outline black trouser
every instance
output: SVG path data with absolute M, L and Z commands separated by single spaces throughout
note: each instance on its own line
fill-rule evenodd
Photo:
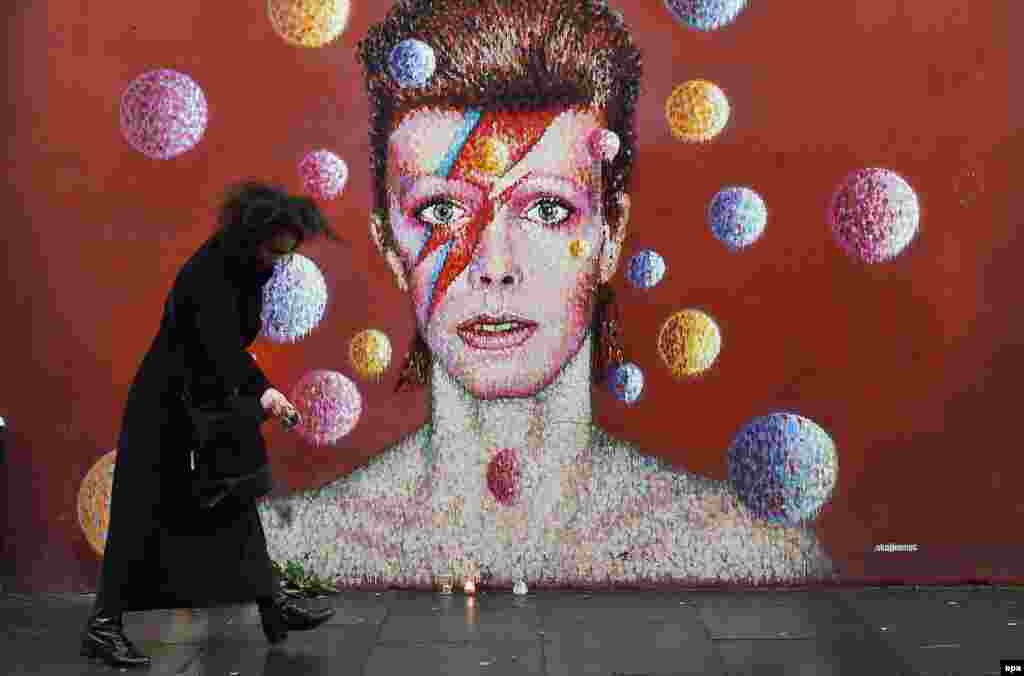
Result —
M 116 600 L 112 598 L 108 598 L 104 593 L 103 573 L 102 568 L 97 583 L 96 597 L 90 617 L 95 617 L 101 615 L 104 617 L 117 617 L 121 616 L 122 612 Z

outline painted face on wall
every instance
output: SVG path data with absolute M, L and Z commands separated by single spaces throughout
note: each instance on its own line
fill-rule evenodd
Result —
M 595 286 L 614 275 L 627 216 L 613 234 L 604 219 L 602 204 L 601 153 L 618 147 L 613 133 L 603 129 L 599 117 L 589 110 L 563 109 L 540 112 L 485 112 L 473 110 L 418 109 L 406 115 L 391 135 L 388 156 L 389 215 L 400 269 L 413 296 L 418 326 L 430 349 L 452 375 L 479 399 L 532 396 L 552 382 L 581 345 L 589 328 Z

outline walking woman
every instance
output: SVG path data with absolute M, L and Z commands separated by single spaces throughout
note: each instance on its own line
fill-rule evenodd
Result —
M 230 187 L 220 207 L 218 231 L 183 265 L 168 296 L 159 332 L 143 360 L 128 394 L 119 441 L 112 491 L 110 521 L 96 600 L 83 636 L 81 655 L 100 658 L 112 666 L 143 666 L 151 663 L 123 635 L 122 612 L 257 602 L 268 642 L 279 643 L 290 630 L 313 629 L 334 615 L 332 610 L 311 611 L 299 608 L 282 595 L 268 553 L 255 500 L 271 490 L 266 447 L 259 426 L 269 418 L 294 419 L 295 409 L 285 396 L 271 385 L 247 350 L 261 330 L 262 289 L 278 264 L 306 240 L 322 234 L 336 240 L 315 202 L 272 185 L 251 181 Z M 229 467 L 228 474 L 250 477 L 212 506 L 198 502 L 192 488 L 196 435 L 189 406 L 232 411 L 227 434 L 219 434 L 215 448 L 218 468 Z

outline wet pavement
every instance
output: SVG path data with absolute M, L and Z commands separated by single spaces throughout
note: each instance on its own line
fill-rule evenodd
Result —
M 1003 587 L 881 588 L 764 591 L 566 592 L 451 594 L 399 591 L 343 593 L 300 603 L 337 608 L 336 616 L 315 631 L 291 633 L 285 643 L 271 648 L 264 639 L 255 605 L 125 613 L 125 633 L 154 664 L 130 671 L 189 676 L 327 675 L 410 676 L 481 674 L 489 676 L 598 674 L 607 676 L 728 675 L 942 675 L 979 676 L 1000 674 L 1000 659 L 1024 658 L 1024 591 Z M 0 674 L 57 676 L 113 673 L 121 671 L 79 656 L 80 636 L 94 597 L 90 594 L 24 594 L 0 592 Z

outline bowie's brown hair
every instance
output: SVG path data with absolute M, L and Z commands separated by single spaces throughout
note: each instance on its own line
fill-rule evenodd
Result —
M 460 108 L 479 107 L 488 110 L 530 110 L 585 106 L 604 112 L 608 127 L 621 139 L 620 151 L 611 163 L 605 162 L 604 211 L 613 227 L 622 212 L 615 195 L 628 189 L 635 146 L 634 121 L 642 68 L 641 55 L 619 13 L 609 10 L 606 3 L 596 0 L 402 0 L 395 4 L 381 23 L 370 27 L 358 46 L 358 59 L 363 67 L 370 104 L 371 167 L 375 209 L 385 217 L 388 208 L 386 175 L 388 138 L 399 120 L 409 111 L 422 107 Z M 436 70 L 425 86 L 403 88 L 389 75 L 388 60 L 392 48 L 407 38 L 419 39 L 434 48 Z

